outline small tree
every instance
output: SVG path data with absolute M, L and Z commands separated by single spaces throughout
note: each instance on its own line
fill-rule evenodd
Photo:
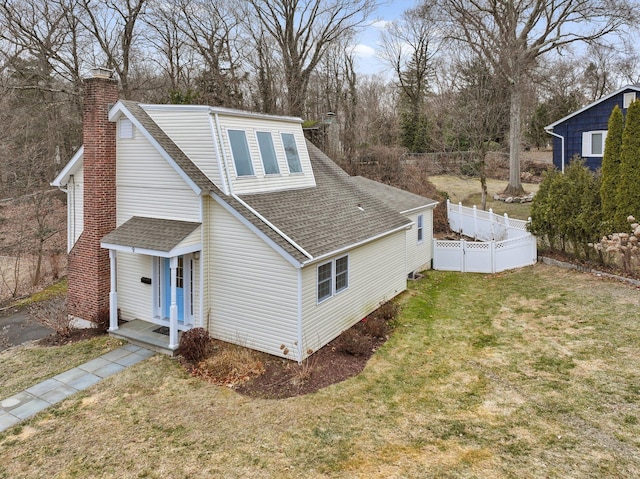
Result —
M 621 230 L 626 229 L 627 217 L 631 215 L 640 217 L 640 177 L 638 173 L 640 169 L 640 101 L 636 100 L 628 107 L 620 151 L 620 165 L 618 186 L 616 200 L 617 206 L 614 221 L 616 228 Z
M 620 229 L 623 225 L 614 225 L 613 222 L 616 214 L 617 206 L 617 190 L 620 179 L 620 153 L 624 123 L 624 118 L 621 110 L 616 104 L 608 120 L 608 131 L 602 163 L 602 178 L 600 191 L 603 217 L 606 222 L 615 229 Z

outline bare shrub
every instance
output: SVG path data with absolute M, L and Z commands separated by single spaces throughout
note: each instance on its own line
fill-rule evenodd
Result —
M 362 323 L 363 332 L 367 335 L 376 338 L 383 338 L 386 336 L 390 329 L 388 324 L 382 316 L 373 315 L 373 316 L 365 318 Z
M 99 311 L 93 321 L 101 332 L 107 332 L 109 328 L 110 324 L 110 308 L 104 308 Z
M 70 337 L 72 332 L 72 317 L 68 314 L 66 300 L 63 298 L 54 300 L 40 302 L 31 306 L 29 310 L 29 315 L 39 323 L 46 327 L 53 329 L 58 336 L 64 338 Z
M 395 320 L 400 310 L 400 306 L 396 303 L 392 301 L 388 301 L 381 304 L 380 307 L 369 315 L 371 317 L 378 317 L 388 322 Z
M 357 356 L 363 355 L 372 349 L 372 343 L 370 338 L 359 332 L 358 328 L 353 327 L 343 332 L 335 341 L 335 346 L 338 351 Z
M 203 328 L 194 328 L 183 333 L 180 340 L 179 346 L 176 353 L 192 363 L 196 363 L 204 359 L 210 352 L 212 341 L 208 331 Z

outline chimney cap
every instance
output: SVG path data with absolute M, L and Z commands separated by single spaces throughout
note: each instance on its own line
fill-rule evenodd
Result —
M 114 74 L 114 70 L 106 68 L 107 67 L 95 67 L 91 69 L 91 74 L 92 78 L 114 79 L 113 78 Z

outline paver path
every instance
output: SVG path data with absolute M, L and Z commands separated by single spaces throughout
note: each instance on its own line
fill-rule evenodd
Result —
M 153 351 L 132 344 L 128 344 L 117 349 L 111 351 L 85 363 L 35 385 L 6 399 L 0 400 L 0 432 L 5 430 L 72 395 L 77 392 L 88 388 L 101 380 L 154 355 Z

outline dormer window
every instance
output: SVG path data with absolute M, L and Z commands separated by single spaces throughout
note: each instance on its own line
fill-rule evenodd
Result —
M 241 130 L 228 130 L 228 135 L 237 176 L 253 176 L 254 173 L 245 131 Z
M 271 133 L 267 132 L 257 132 L 256 134 L 264 171 L 266 175 L 272 175 L 280 173 L 272 137 Z
M 290 133 L 282 133 L 281 135 L 288 165 L 290 173 L 302 173 L 302 168 L 298 151 L 294 135 Z

